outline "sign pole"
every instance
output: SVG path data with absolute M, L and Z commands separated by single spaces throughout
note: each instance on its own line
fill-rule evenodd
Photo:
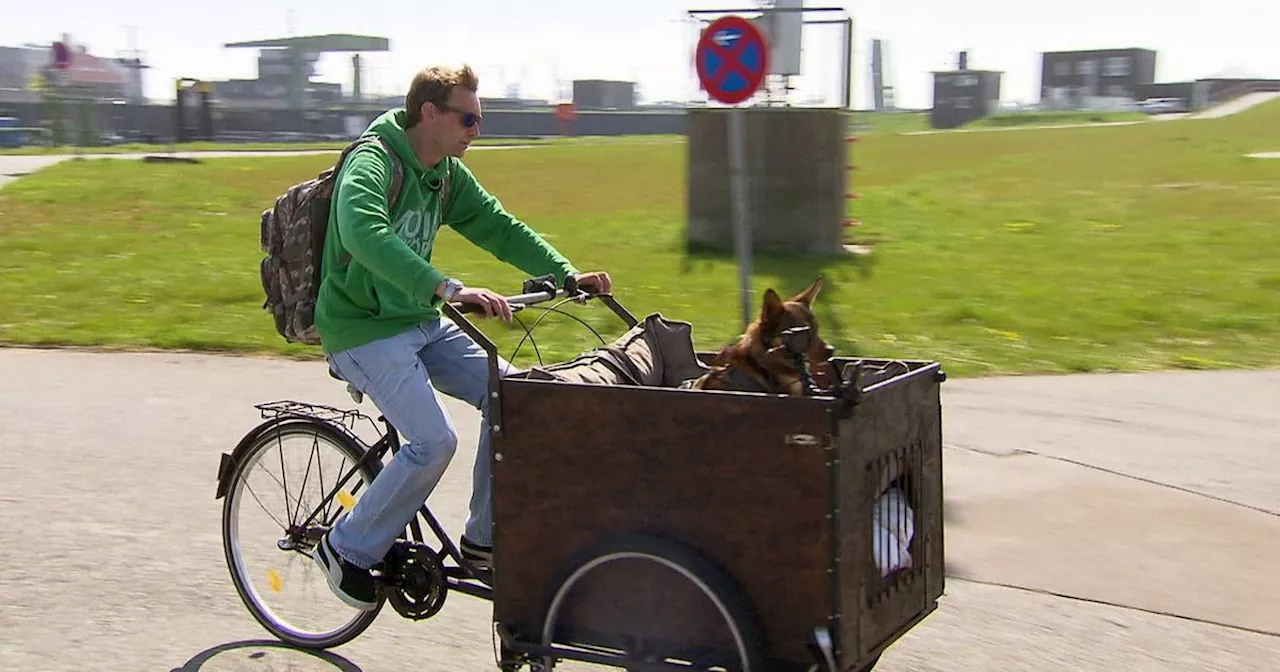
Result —
M 76 156 L 79 156 L 79 148 L 74 138 L 66 136 L 72 113 L 67 107 L 69 99 L 68 90 L 69 68 L 71 64 L 72 56 L 70 45 L 62 41 L 52 43 L 51 54 L 51 64 L 52 70 L 50 74 L 54 79 L 54 93 L 56 113 L 53 124 L 53 140 L 50 146 L 56 146 L 59 141 L 66 140 L 72 144 Z
M 770 53 L 766 35 L 756 24 L 740 16 L 728 15 L 714 21 L 703 31 L 695 52 L 695 65 L 701 85 L 715 101 L 734 106 L 727 110 L 726 124 L 730 183 L 730 214 L 734 244 L 739 270 L 741 317 L 744 329 L 751 322 L 753 312 L 750 285 L 752 258 L 752 228 L 750 224 L 746 121 L 745 112 L 739 105 L 753 96 L 760 88 L 768 71 Z
M 744 110 L 738 106 L 728 110 L 727 129 L 731 185 L 731 207 L 734 245 L 739 269 L 740 303 L 742 324 L 744 329 L 751 323 L 753 310 L 751 294 L 752 238 L 749 217 L 746 150 L 746 135 Z

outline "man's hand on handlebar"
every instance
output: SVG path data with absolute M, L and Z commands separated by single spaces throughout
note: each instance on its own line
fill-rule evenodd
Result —
M 462 304 L 473 304 L 479 307 L 487 318 L 498 316 L 505 322 L 511 321 L 513 310 L 505 297 L 486 288 L 464 288 L 457 291 L 452 300 Z
M 577 289 L 593 294 L 609 294 L 612 290 L 611 279 L 607 272 L 590 272 L 580 274 L 573 276 L 574 283 Z M 583 302 L 586 298 L 579 298 L 578 301 Z
M 524 293 L 508 297 L 484 288 L 459 288 L 450 300 L 462 313 L 482 313 L 486 318 L 499 317 L 505 322 L 512 321 L 514 312 L 526 306 L 566 296 L 578 303 L 584 303 L 593 296 L 610 293 L 612 289 L 611 279 L 606 272 L 594 272 L 568 276 L 563 289 L 555 289 L 554 277 L 549 275 L 525 281 Z M 445 286 L 442 282 L 436 293 L 440 295 Z

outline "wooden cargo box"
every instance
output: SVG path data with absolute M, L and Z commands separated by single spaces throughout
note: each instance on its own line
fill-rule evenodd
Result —
M 501 381 L 500 431 L 494 438 L 495 621 L 522 642 L 539 644 L 551 598 L 566 577 L 598 544 L 632 533 L 664 538 L 695 550 L 730 582 L 753 618 L 771 670 L 808 670 L 824 656 L 815 633 L 828 633 L 835 670 L 870 669 L 880 652 L 932 611 L 944 589 L 940 383 L 945 378 L 936 362 L 906 361 L 903 373 L 865 388 L 851 398 L 778 396 L 750 393 L 694 391 L 661 386 L 606 385 L 540 380 L 518 375 Z M 706 648 L 724 639 L 721 615 L 706 606 L 693 583 L 670 580 L 673 575 L 621 564 L 580 580 L 555 617 L 554 638 L 595 650 L 631 650 L 640 638 L 678 650 L 682 643 Z M 907 565 L 885 575 L 876 559 L 888 557 L 872 518 L 886 512 L 876 504 L 891 486 L 904 495 L 911 509 L 897 507 L 892 514 L 906 516 L 911 526 Z

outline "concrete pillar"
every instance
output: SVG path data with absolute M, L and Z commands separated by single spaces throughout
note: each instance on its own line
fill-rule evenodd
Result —
M 287 48 L 289 59 L 290 71 L 288 97 L 290 109 L 295 110 L 304 110 L 305 92 L 308 80 L 308 74 L 305 70 L 304 54 L 301 49 L 292 46 Z
M 748 205 L 755 252 L 774 251 L 808 256 L 845 254 L 842 222 L 846 217 L 847 117 L 835 108 L 780 108 L 758 107 L 744 109 L 747 132 L 748 182 Z M 688 142 L 688 207 L 687 240 L 690 244 L 733 252 L 733 234 L 727 134 L 727 109 L 693 109 L 689 111 Z
M 352 96 L 353 102 L 359 104 L 362 100 L 362 78 L 361 57 L 358 53 L 352 56 L 353 83 Z

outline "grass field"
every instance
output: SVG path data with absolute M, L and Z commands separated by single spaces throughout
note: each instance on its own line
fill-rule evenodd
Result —
M 854 146 L 855 188 L 862 196 L 850 209 L 864 223 L 853 235 L 876 246 L 870 259 L 758 258 L 753 290 L 799 291 L 819 272 L 828 279 L 818 307 L 826 335 L 842 353 L 937 359 L 956 375 L 1271 366 L 1280 365 L 1280 162 L 1243 158 L 1249 151 L 1280 150 L 1280 104 L 1270 104 L 1228 118 L 1021 132 L 923 135 L 873 134 Z M 287 185 L 322 168 L 328 158 L 216 159 L 195 165 L 108 161 L 65 162 L 0 190 L 0 342 L 275 351 L 306 356 L 314 351 L 285 345 L 260 309 L 258 214 Z M 716 348 L 737 333 L 736 268 L 730 254 L 688 254 L 683 247 L 683 144 L 560 145 L 509 152 L 475 152 L 466 160 L 487 186 L 584 269 L 605 268 L 614 274 L 619 300 L 640 315 L 653 311 L 694 323 L 699 347 Z M 446 230 L 437 247 L 436 263 L 470 283 L 515 292 L 522 277 Z M 535 334 L 544 358 L 562 359 L 596 342 L 579 324 L 553 314 Z M 568 308 L 611 337 L 621 325 L 602 307 Z M 507 355 L 523 333 L 517 325 L 483 324 Z M 516 359 L 524 365 L 534 361 L 527 342 Z

